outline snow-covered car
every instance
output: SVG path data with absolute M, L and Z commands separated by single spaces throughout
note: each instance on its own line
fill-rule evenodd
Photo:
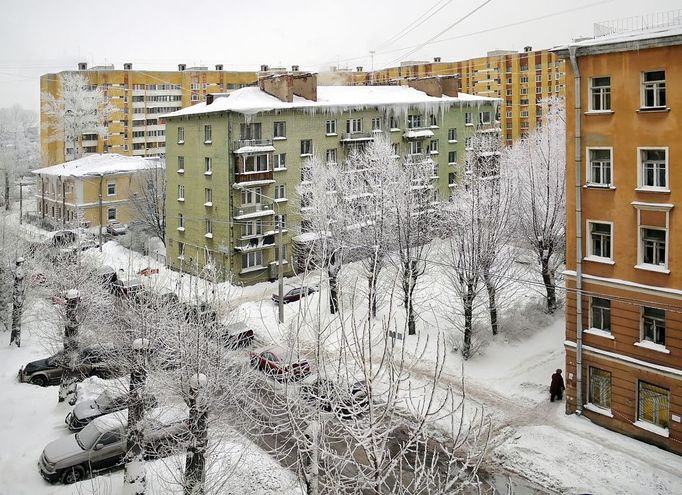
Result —
M 126 452 L 127 409 L 96 418 L 78 433 L 57 439 L 46 446 L 39 459 L 38 466 L 42 477 L 50 483 L 60 482 L 67 484 L 78 482 L 90 474 L 120 465 Z M 186 412 L 163 408 L 150 411 L 144 417 L 144 449 L 148 457 L 157 457 L 171 453 L 175 447 L 185 445 L 189 437 L 187 416 Z
M 128 394 L 114 395 L 107 391 L 103 391 L 96 399 L 82 401 L 76 405 L 72 411 L 65 417 L 65 422 L 70 430 L 76 432 L 82 429 L 95 419 L 104 415 L 119 411 L 128 407 Z M 157 406 L 156 398 L 151 395 L 145 395 L 143 398 L 145 408 L 150 409 Z
M 107 223 L 106 229 L 109 234 L 114 235 L 119 235 L 127 233 L 127 226 L 115 220 L 112 220 Z
M 61 230 L 54 233 L 52 237 L 52 245 L 56 247 L 62 247 L 70 245 L 76 242 L 78 235 L 76 231 L 70 230 Z
M 229 349 L 236 349 L 250 346 L 254 338 L 254 332 L 245 322 L 237 322 L 229 325 L 220 327 L 220 332 L 223 345 Z
M 342 419 L 348 419 L 362 414 L 368 409 L 369 401 L 367 386 L 365 381 L 358 381 L 348 386 L 329 379 L 311 376 L 302 382 L 301 393 L 303 399 L 325 412 L 332 413 Z
M 317 288 L 304 286 L 292 289 L 285 293 L 283 297 L 283 301 L 285 304 L 296 301 L 300 300 L 301 298 L 314 293 L 317 292 Z M 279 294 L 273 294 L 272 297 L 273 302 L 279 304 Z
M 121 297 L 133 297 L 140 293 L 143 289 L 142 281 L 137 277 L 126 279 L 118 278 L 111 283 L 111 290 L 114 295 Z
M 279 346 L 271 345 L 256 349 L 250 353 L 250 361 L 252 366 L 262 371 L 267 375 L 272 377 L 280 381 L 294 381 L 299 380 L 309 375 L 311 370 L 308 361 L 296 353 Z

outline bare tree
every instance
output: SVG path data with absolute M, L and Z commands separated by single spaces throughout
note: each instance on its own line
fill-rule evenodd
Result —
M 151 160 L 149 166 L 144 170 L 139 173 L 135 180 L 135 192 L 130 198 L 131 205 L 135 212 L 137 217 L 141 220 L 146 229 L 161 240 L 165 246 L 166 220 L 166 212 L 165 208 L 166 198 L 166 181 L 165 160 L 160 158 Z
M 563 99 L 552 98 L 544 101 L 542 126 L 529 135 L 514 144 L 505 157 L 509 168 L 517 171 L 520 199 L 517 212 L 519 232 L 537 256 L 546 292 L 547 311 L 552 314 L 557 307 L 557 300 L 555 284 L 556 274 L 565 257 L 565 116 Z
M 24 260 L 23 256 L 16 259 L 16 265 L 14 273 L 13 296 L 12 323 L 12 328 L 10 340 L 10 344 L 15 343 L 17 347 L 21 347 L 21 334 L 25 287 L 24 285 L 25 273 L 22 267 Z
M 64 141 L 64 161 L 70 161 L 81 157 L 83 152 L 81 145 L 82 135 L 86 133 L 93 134 L 103 138 L 108 137 L 108 122 L 111 116 L 116 110 L 100 88 L 91 85 L 84 75 L 72 72 L 61 75 L 61 85 L 58 96 L 45 91 L 41 95 L 42 112 L 46 117 L 43 130 L 48 133 L 49 142 Z
M 7 211 L 11 206 L 11 185 L 15 178 L 28 170 L 37 164 L 38 158 L 37 120 L 35 112 L 24 109 L 17 105 L 7 108 L 0 109 L 0 166 L 3 170 L 4 186 L 2 200 Z

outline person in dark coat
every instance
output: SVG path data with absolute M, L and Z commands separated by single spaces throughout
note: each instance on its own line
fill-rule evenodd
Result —
M 552 403 L 556 396 L 558 400 L 562 400 L 562 395 L 565 388 L 561 369 L 557 369 L 555 373 L 551 376 L 550 395 L 550 399 Z

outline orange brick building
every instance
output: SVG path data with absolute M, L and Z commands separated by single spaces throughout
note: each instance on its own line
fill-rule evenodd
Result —
M 682 90 L 682 26 L 612 35 L 578 42 L 553 50 L 566 61 L 567 166 L 566 374 L 566 412 L 580 412 L 599 425 L 682 454 L 682 231 Z

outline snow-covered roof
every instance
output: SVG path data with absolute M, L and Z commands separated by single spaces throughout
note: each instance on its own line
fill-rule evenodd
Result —
M 348 109 L 361 109 L 375 107 L 402 106 L 440 106 L 447 107 L 465 103 L 488 103 L 499 102 L 499 98 L 491 98 L 459 93 L 457 97 L 432 97 L 421 91 L 405 86 L 317 86 L 317 102 L 294 95 L 292 103 L 282 101 L 256 87 L 245 87 L 224 95 L 217 96 L 209 106 L 204 102 L 161 116 L 168 118 L 230 111 L 250 115 L 274 110 L 297 109 L 316 111 L 344 111 Z
M 234 153 L 238 154 L 257 153 L 274 152 L 275 150 L 274 146 L 270 145 L 264 146 L 244 146 L 234 151 Z
M 662 43 L 664 38 L 672 38 L 668 44 L 682 44 L 682 39 L 673 39 L 676 37 L 682 37 L 682 25 L 666 26 L 642 30 L 631 31 L 622 33 L 617 33 L 578 41 L 553 48 L 551 51 L 558 52 L 567 52 L 570 47 L 575 47 L 577 52 L 592 51 L 602 53 L 612 51 L 636 50 L 652 46 L 656 46 Z M 558 53 L 565 56 L 565 53 Z
M 79 159 L 60 164 L 38 169 L 32 171 L 34 174 L 41 175 L 77 177 L 82 177 L 106 175 L 124 174 L 146 169 L 155 168 L 160 168 L 164 166 L 162 160 L 133 156 L 127 156 L 111 153 L 109 154 L 91 154 Z
M 428 137 L 432 137 L 434 135 L 433 131 L 432 131 L 428 129 L 421 129 L 417 130 L 409 129 L 404 133 L 404 137 L 409 139 L 410 138 Z

